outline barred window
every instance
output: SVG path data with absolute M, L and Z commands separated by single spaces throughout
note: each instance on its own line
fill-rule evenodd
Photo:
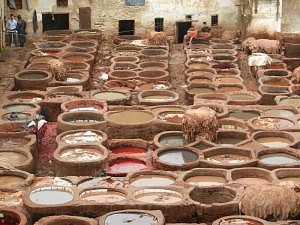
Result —
M 159 32 L 163 31 L 163 18 L 155 18 L 155 31 Z
M 145 1 L 143 0 L 125 0 L 126 6 L 144 6 L 145 5 Z
M 218 15 L 212 15 L 211 18 L 211 26 L 218 26 Z
M 64 7 L 68 6 L 68 0 L 57 0 L 57 6 L 60 7 Z

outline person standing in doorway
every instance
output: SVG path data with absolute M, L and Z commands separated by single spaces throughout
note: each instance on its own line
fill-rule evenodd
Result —
M 10 14 L 10 18 L 11 19 L 7 20 L 6 25 L 6 32 L 7 30 L 6 37 L 6 41 L 7 39 L 6 45 L 9 46 L 14 46 L 16 44 L 17 40 L 17 34 L 16 36 L 17 32 L 16 29 L 17 25 L 17 21 L 14 19 L 14 15 L 12 14 Z
M 16 29 L 18 33 L 18 36 L 20 47 L 24 47 L 25 41 L 25 35 L 26 27 L 26 23 L 19 14 L 17 17 L 18 18 L 17 25 Z

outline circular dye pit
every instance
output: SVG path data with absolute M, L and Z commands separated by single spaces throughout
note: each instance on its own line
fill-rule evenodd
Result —
M 106 101 L 112 101 L 117 100 L 129 98 L 128 97 L 125 93 L 120 92 L 108 91 L 102 91 L 104 92 L 100 92 L 93 95 L 94 98 Z
M 153 204 L 172 204 L 180 202 L 184 199 L 183 198 L 181 194 L 177 192 L 166 189 L 143 189 L 139 191 L 138 191 L 133 194 L 135 199 L 142 202 Z
M 34 103 L 41 102 L 43 100 L 44 96 L 42 95 L 31 93 L 19 93 L 21 94 L 17 94 L 8 96 L 9 100 L 10 100 L 16 103 Z
M 230 93 L 229 96 L 231 100 L 240 101 L 248 101 L 255 100 L 256 98 L 256 96 L 248 94 L 244 93 L 246 94 L 238 93 L 240 94 L 236 93 Z
M 41 177 L 43 178 L 39 178 L 36 180 L 34 182 L 31 186 L 32 187 L 50 186 L 54 185 L 57 186 L 71 187 L 73 185 L 71 181 L 63 179 L 64 178 L 54 177 Z
M 170 134 L 165 134 L 160 137 L 159 137 L 158 141 L 160 145 L 165 146 L 173 147 L 178 146 L 183 146 L 189 144 L 189 142 L 185 140 L 182 134 L 180 133 L 181 134 L 172 133 L 168 133 Z
M 281 80 L 271 80 L 263 82 L 263 84 L 267 85 L 276 86 L 289 86 L 291 85 L 290 82 Z
M 42 187 L 34 190 L 30 193 L 29 198 L 33 203 L 41 205 L 51 205 L 64 204 L 69 202 L 73 200 L 73 194 L 71 190 L 66 188 L 52 187 Z
M 111 153 L 118 154 L 133 154 L 146 153 L 147 151 L 148 150 L 143 148 L 137 147 L 115 147 L 117 148 L 109 149 L 113 152 Z
M 137 88 L 142 91 L 151 90 L 165 90 L 169 89 L 171 85 L 165 82 L 164 83 L 162 82 L 146 82 L 148 83 L 144 83 L 140 85 L 138 83 Z
M 234 183 L 237 183 L 245 185 L 261 185 L 270 183 L 269 181 L 261 178 L 249 177 L 244 177 L 242 178 L 236 179 L 235 178 Z
M 110 161 L 109 167 L 112 172 L 117 173 L 122 173 L 122 174 L 131 172 L 135 172 L 146 168 L 146 162 L 143 161 L 138 159 L 128 158 L 117 158 L 117 159 L 111 162 Z
M 123 213 L 115 213 L 110 215 L 105 218 L 105 225 L 120 225 L 124 224 L 128 225 L 132 224 L 137 225 L 155 225 L 158 223 L 157 218 L 149 214 L 138 212 L 125 212 Z
M 162 102 L 166 101 L 170 101 L 174 99 L 174 97 L 173 96 L 165 95 L 150 95 L 142 98 L 144 99 L 142 100 L 153 101 Z
M 238 218 L 234 219 L 235 218 L 231 219 L 223 220 L 222 221 L 216 224 L 217 225 L 263 225 L 263 223 L 253 220 L 249 219 L 242 219 Z
M 191 61 L 192 62 L 188 63 L 188 67 L 191 69 L 206 69 L 210 68 L 210 64 L 206 63 L 195 62 Z
M 203 70 L 199 69 L 200 70 L 194 69 L 188 69 L 186 72 L 187 75 L 191 77 L 196 76 L 208 76 L 210 77 L 215 75 L 216 74 L 212 71 L 207 70 Z
M 300 98 L 295 97 L 291 98 L 284 98 L 279 101 L 280 106 L 281 104 L 288 105 L 292 105 L 299 106 L 300 104 Z
M 26 72 L 28 73 L 20 74 L 18 77 L 21 79 L 36 80 L 44 79 L 48 77 L 48 74 L 46 73 L 33 73 L 35 72 L 30 73 Z
M 23 146 L 27 144 L 32 140 L 25 137 L 21 138 L 7 137 L 8 138 L 1 137 L 0 140 L 0 147 L 14 147 L 19 146 L 17 147 Z
M 260 115 L 260 113 L 255 111 L 237 111 L 233 112 L 230 112 L 229 115 L 234 118 L 243 120 L 247 120 L 261 116 Z
M 263 116 L 276 117 L 283 117 L 285 118 L 290 117 L 295 115 L 295 114 L 292 110 L 280 109 L 271 109 L 269 110 L 268 110 L 263 113 L 265 115 Z
M 229 86 L 222 86 L 224 85 L 218 87 L 218 89 L 219 92 L 232 92 L 239 91 L 243 90 L 243 87 L 235 86 L 231 86 L 227 85 Z
M 291 164 L 299 161 L 300 160 L 296 157 L 292 155 L 285 153 L 271 153 L 269 154 L 265 154 L 259 157 L 259 161 L 265 164 L 277 165 L 284 164 Z
M 294 183 L 298 185 L 300 184 L 300 177 L 292 176 L 288 177 L 285 177 L 280 179 L 281 182 L 292 183 Z
M 189 83 L 197 83 L 195 84 L 200 83 L 212 83 L 212 79 L 208 77 L 200 76 L 192 76 L 194 77 L 189 77 L 187 81 Z
M 286 119 L 278 118 L 265 117 L 265 118 L 254 119 L 252 120 L 252 124 L 259 129 L 273 130 L 284 129 L 285 129 L 289 128 L 295 125 L 294 124 L 292 121 Z
M 29 120 L 31 118 L 31 114 L 27 113 L 16 112 L 12 112 L 12 113 L 3 114 L 1 117 L 1 120 L 8 121 L 26 120 Z
M 287 138 L 283 137 L 271 136 L 272 137 L 267 136 L 269 137 L 263 137 L 255 138 L 255 141 L 267 147 L 271 148 L 286 147 L 293 143 L 292 142 L 292 141 Z
M 235 164 L 244 163 L 250 160 L 250 157 L 241 155 L 233 154 L 223 154 L 221 155 L 215 155 L 206 158 L 207 161 L 219 164 Z
M 205 87 L 195 87 L 188 89 L 188 92 L 192 94 L 198 94 L 209 93 L 213 93 L 215 90 L 213 88 Z
M 8 104 L 4 106 L 3 105 L 3 109 L 7 111 L 14 112 L 21 112 L 29 110 L 32 110 L 36 108 L 34 105 L 30 104 Z
M 127 196 L 123 193 L 118 191 L 106 189 L 95 189 L 91 190 L 85 191 L 79 195 L 82 200 L 93 201 L 95 201 L 99 203 L 107 203 L 118 202 L 124 200 L 126 197 Z
M 98 131 L 98 133 L 91 131 L 81 131 L 77 132 L 75 131 L 72 133 L 70 133 L 62 136 L 59 141 L 60 141 L 66 144 L 70 144 L 74 145 L 79 144 L 84 144 L 94 142 L 100 142 L 104 140 L 104 136 L 100 133 Z
M 171 177 L 166 175 L 152 174 L 147 174 L 145 175 L 140 175 L 131 179 L 130 180 L 130 185 L 133 186 L 137 187 L 148 186 L 167 186 L 172 185 L 175 181 L 175 179 Z
M 224 147 L 229 146 L 234 146 L 234 145 L 239 143 L 240 142 L 245 140 L 246 139 L 235 137 L 217 137 L 217 139 L 213 142 L 219 145 Z
M 158 117 L 159 120 L 170 123 L 182 124 L 182 119 L 184 115 L 184 112 L 163 112 L 159 114 Z
M 142 111 L 122 111 L 118 112 L 115 112 L 108 114 L 108 119 L 113 122 L 121 124 L 142 124 L 151 122 L 154 118 L 154 116 L 150 113 Z
M 71 55 L 67 56 L 64 56 L 63 59 L 68 61 L 77 62 L 83 62 L 87 61 L 91 59 L 91 56 L 79 55 Z
M 83 148 L 77 147 L 79 148 L 70 148 L 62 150 L 59 154 L 59 157 L 64 160 L 67 161 L 73 161 L 71 162 L 78 161 L 80 162 L 85 161 L 90 161 L 102 159 L 104 156 L 104 152 L 96 148 Z
M 3 157 L 7 159 L 12 162 L 14 166 L 22 165 L 22 164 L 28 160 L 27 156 L 24 154 L 18 152 L 8 151 L 1 151 L 0 153 L 0 157 Z
M 163 151 L 158 154 L 158 159 L 163 162 L 166 163 L 170 164 L 181 165 L 188 164 L 196 161 L 200 158 L 199 157 L 195 152 L 189 150 L 183 149 L 174 149 L 170 150 L 167 150 Z
M 224 185 L 226 183 L 226 179 L 224 177 L 214 176 L 208 176 L 202 175 L 200 176 L 194 176 L 190 177 L 185 180 L 185 183 L 195 186 L 215 186 Z
M 242 83 L 242 80 L 236 77 L 218 77 L 220 78 L 216 78 L 215 82 L 217 83 L 224 84 L 240 83 Z
M 19 176 L 13 175 L 0 175 L 0 185 L 10 185 L 23 184 L 25 182 L 25 178 Z M 1 221 L 0 224 L 1 225 Z

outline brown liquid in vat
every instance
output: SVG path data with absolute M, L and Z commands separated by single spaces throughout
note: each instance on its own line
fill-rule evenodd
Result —
M 109 119 L 115 122 L 122 124 L 132 124 L 143 123 L 147 123 L 153 120 L 154 116 L 150 114 L 145 112 L 139 111 L 121 111 L 123 112 L 119 112 L 113 113 L 109 115 Z
M 0 157 L 2 157 L 6 158 L 12 162 L 14 166 L 15 165 L 16 167 L 16 165 L 20 165 L 24 163 L 25 161 L 26 163 L 27 158 L 26 156 L 20 153 L 16 152 L 0 152 Z
M 203 175 L 199 176 L 194 176 L 190 177 L 184 181 L 184 182 L 192 185 L 201 186 L 213 186 L 222 185 L 226 183 L 226 181 L 224 177 L 214 176 L 206 176 Z
M 290 86 L 289 82 L 285 81 L 268 81 L 264 82 L 264 84 L 268 85 L 279 86 Z
M 258 185 L 267 184 L 270 182 L 264 179 L 258 178 L 246 177 L 244 178 L 240 178 L 233 181 L 236 183 L 238 183 L 248 185 Z
M 292 142 L 288 139 L 283 137 L 261 137 L 256 139 L 255 140 L 255 141 L 267 147 L 273 148 L 274 147 L 276 148 L 281 147 L 285 147 L 289 146 Z
M 17 176 L 9 175 L 1 175 L 0 178 L 0 185 L 6 185 L 19 184 L 24 183 L 25 179 L 25 178 Z
M 206 158 L 206 160 L 211 162 L 220 164 L 222 163 L 231 164 L 235 164 L 242 163 L 246 162 L 250 160 L 251 159 L 247 156 L 232 154 L 224 154 L 222 155 L 216 155 Z

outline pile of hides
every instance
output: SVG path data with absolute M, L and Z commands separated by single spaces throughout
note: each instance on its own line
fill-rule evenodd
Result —
M 266 54 L 264 53 L 253 53 L 252 55 L 248 57 L 248 66 L 263 66 L 270 65 L 272 61 L 272 58 Z
M 216 116 L 216 112 L 213 110 L 207 107 L 200 107 L 202 108 L 194 109 L 190 109 L 186 111 L 182 119 L 183 127 L 183 135 L 185 139 L 191 142 L 202 139 L 206 139 L 210 141 L 215 139 L 217 134 L 218 126 L 217 118 Z
M 12 162 L 5 157 L 0 157 L 0 170 L 9 171 L 11 171 L 16 170 Z
M 293 72 L 293 79 L 297 82 L 295 83 L 300 83 L 300 66 L 296 68 Z
M 222 33 L 222 37 L 220 38 L 227 40 L 232 40 L 236 39 L 240 37 L 240 33 L 242 33 L 238 30 L 226 30 Z
M 60 62 L 62 61 L 55 59 L 53 59 L 48 62 L 49 66 L 49 68 L 50 72 L 55 79 L 55 80 L 60 81 L 65 81 L 67 78 L 67 69 L 63 62 Z
M 145 41 L 148 45 L 168 45 L 168 38 L 166 34 L 164 32 L 160 32 L 152 31 L 147 37 Z
M 242 46 L 244 50 L 252 53 L 261 52 L 263 52 L 269 54 L 278 54 L 280 51 L 280 43 L 278 40 L 262 39 L 256 39 L 253 37 L 249 37 L 242 42 Z
M 268 216 L 272 216 L 276 219 L 282 220 L 287 219 L 289 215 L 294 216 L 299 213 L 300 202 L 299 197 L 296 192 L 287 187 L 278 186 L 274 185 L 251 185 L 246 188 L 243 194 L 241 201 L 241 211 L 247 215 L 261 218 L 265 218 Z

